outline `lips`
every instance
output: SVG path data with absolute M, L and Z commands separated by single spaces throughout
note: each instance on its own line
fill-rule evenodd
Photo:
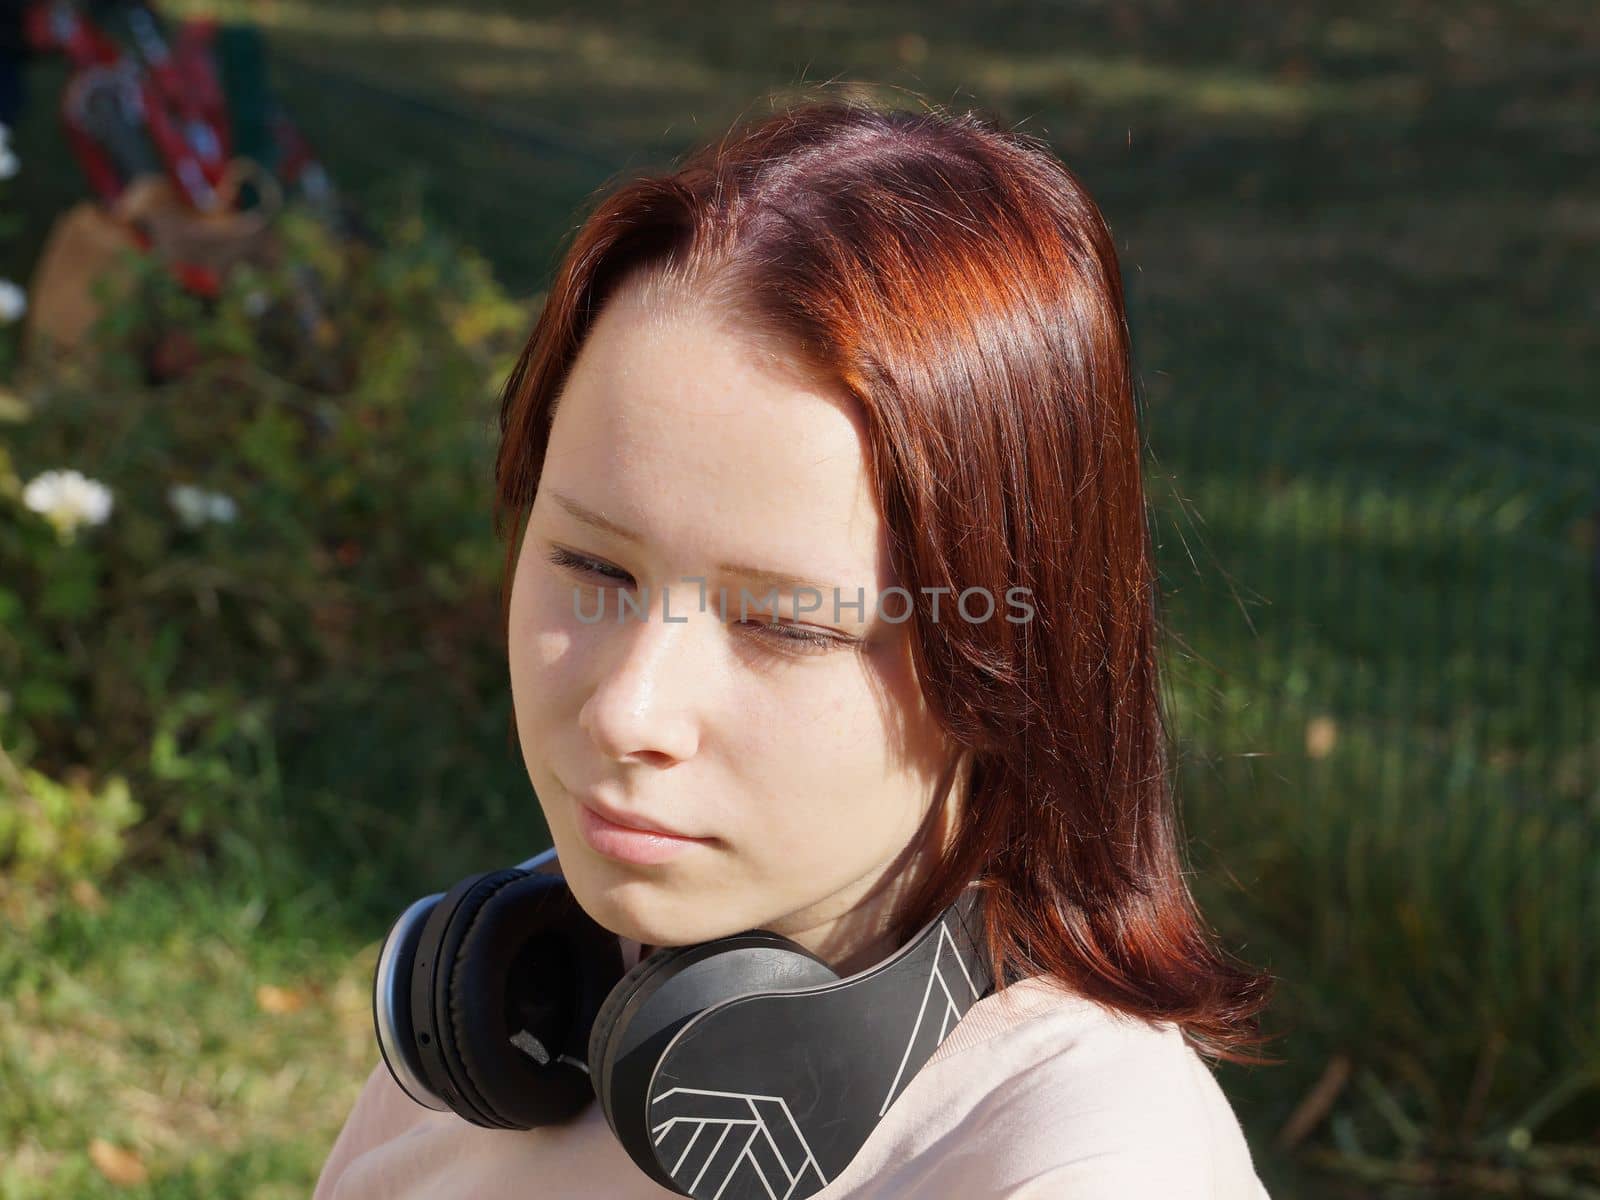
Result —
M 627 828 L 660 835 L 682 838 L 689 840 L 712 840 L 688 834 L 666 825 L 612 806 L 595 797 L 573 794 L 580 804 L 611 823 Z

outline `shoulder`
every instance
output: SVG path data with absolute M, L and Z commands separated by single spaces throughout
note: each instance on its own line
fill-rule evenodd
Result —
M 1264 1196 L 1238 1119 L 1212 1072 L 1175 1025 L 1122 1014 L 1040 979 L 1022 982 L 1038 994 L 1032 1014 L 987 1047 L 990 1054 L 1011 1040 L 1032 1060 L 998 1083 L 975 1114 L 970 1136 L 1016 1163 L 1020 1189 L 1007 1195 L 1093 1199 L 1160 1197 L 1166 1200 L 1259 1200 Z
M 428 1115 L 428 1111 L 415 1103 L 401 1091 L 381 1059 L 372 1068 L 321 1169 L 311 1200 L 330 1200 L 335 1196 L 341 1177 L 351 1162 L 364 1153 L 400 1136 Z
M 1052 981 L 1038 977 L 1015 984 L 973 1008 L 974 1025 L 952 1031 L 949 1052 L 936 1056 L 946 1076 L 981 1091 L 963 1117 L 954 1157 L 973 1175 L 970 1195 L 1019 1200 L 1144 1200 L 1264 1200 L 1240 1124 L 1212 1072 L 1174 1024 L 1144 1021 L 1076 996 Z

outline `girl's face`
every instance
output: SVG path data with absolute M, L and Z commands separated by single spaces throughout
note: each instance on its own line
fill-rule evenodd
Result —
M 933 864 L 953 825 L 966 767 L 924 707 L 910 657 L 904 593 L 877 600 L 891 585 L 887 539 L 866 472 L 862 426 L 853 399 L 784 369 L 685 299 L 663 304 L 629 285 L 606 303 L 568 377 L 513 578 L 509 632 L 510 677 L 521 749 L 568 884 L 587 913 L 613 932 L 651 946 L 691 944 L 758 927 L 789 936 L 847 975 L 897 949 L 886 933 L 898 899 Z M 592 844 L 584 829 L 583 799 L 652 826 L 699 837 L 665 861 L 641 864 Z

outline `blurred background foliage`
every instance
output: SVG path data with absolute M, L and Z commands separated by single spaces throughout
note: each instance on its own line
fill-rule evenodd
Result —
M 204 308 L 152 269 L 98 330 L 94 362 L 12 381 L 0 415 L 0 1196 L 303 1196 L 374 1057 L 367 984 L 387 922 L 413 897 L 549 844 L 514 743 L 497 607 L 501 551 L 490 530 L 493 395 L 532 320 L 561 243 L 610 180 L 667 160 L 800 81 L 853 81 L 878 95 L 975 106 L 1048 137 L 1106 211 L 1122 255 L 1149 448 L 1147 476 L 1166 596 L 1167 663 L 1183 748 L 1179 785 L 1201 899 L 1231 947 L 1282 978 L 1270 1018 L 1281 1066 L 1220 1069 L 1273 1196 L 1600 1196 L 1600 411 L 1592 392 L 1600 335 L 1600 32 L 1588 3 L 1101 4 L 668 6 L 193 2 L 166 9 L 255 22 L 268 38 L 277 88 L 324 160 L 382 229 L 370 248 L 336 254 L 314 219 L 290 210 L 285 267 L 239 274 Z M 2 201 L 16 226 L 0 251 L 0 274 L 23 279 L 53 214 L 85 191 L 55 129 L 56 65 L 38 62 L 14 140 L 25 167 Z M 67 467 L 108 488 L 111 514 L 67 540 L 20 499 L 27 480 Z M 305 263 L 317 264 L 335 320 L 309 361 L 263 333 Z M 232 518 L 198 519 L 174 486 L 232 501 Z M 152 350 L 180 355 L 184 371 L 152 379 Z

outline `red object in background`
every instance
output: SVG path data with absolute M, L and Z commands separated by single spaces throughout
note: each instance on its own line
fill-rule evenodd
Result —
M 174 263 L 171 271 L 185 289 L 194 294 L 210 298 L 221 295 L 221 279 L 216 270 L 206 266 L 183 263 Z
M 23 7 L 23 33 L 32 51 L 63 54 L 71 68 L 62 103 L 62 120 L 69 147 L 105 208 L 115 208 L 133 180 L 165 175 L 189 209 L 201 214 L 220 214 L 223 207 L 218 190 L 228 176 L 234 148 L 233 123 L 216 57 L 219 27 L 214 19 L 196 19 L 174 24 L 170 36 L 150 3 L 140 0 L 95 5 L 91 16 L 71 0 L 38 0 Z M 298 187 L 313 204 L 332 211 L 334 194 L 329 179 L 304 138 L 281 108 L 274 108 L 268 129 L 277 149 L 276 176 L 286 184 Z M 173 257 L 167 268 L 189 294 L 213 299 L 222 292 L 222 274 L 217 268 Z M 148 253 L 155 246 L 150 232 L 135 221 L 128 230 L 135 243 Z M 167 347 L 168 366 L 178 369 L 188 359 L 177 344 Z
M 128 30 L 143 70 L 140 78 L 145 121 L 170 175 L 197 209 L 210 212 L 217 207 L 215 188 L 221 181 L 229 153 L 230 132 L 221 101 L 221 87 L 210 61 L 208 34 L 182 26 L 175 46 L 169 43 L 153 12 L 145 4 L 129 4 L 124 8 Z
M 198 211 L 213 211 L 216 191 L 233 153 L 233 125 L 214 52 L 220 24 L 211 17 L 179 22 L 169 44 L 151 4 L 136 0 L 102 9 L 101 17 L 116 16 L 126 22 L 126 46 L 87 19 L 72 0 L 38 0 L 25 6 L 23 26 L 31 50 L 63 54 L 74 68 L 67 89 L 83 88 L 85 72 L 125 70 L 138 99 L 123 104 L 128 115 L 119 134 L 124 145 L 107 147 L 106 131 L 94 128 L 69 107 L 65 112 L 69 143 L 95 191 L 107 202 L 114 200 L 131 177 L 126 164 L 137 157 L 128 144 L 137 137 L 159 159 L 149 167 L 163 171 Z M 314 202 L 328 204 L 332 185 L 304 137 L 280 107 L 268 119 L 277 157 L 276 174 L 288 186 L 302 186 Z
M 180 85 L 182 95 L 187 98 L 195 113 L 215 131 L 220 141 L 220 157 L 225 161 L 233 156 L 232 131 L 222 85 L 215 67 L 214 46 L 217 28 L 216 20 L 207 18 L 186 21 L 180 26 L 174 56 L 174 74 Z
M 75 6 L 62 0 L 45 0 L 27 6 L 24 15 L 24 29 L 30 48 L 36 52 L 63 52 L 72 64 L 79 67 L 99 63 L 112 64 L 121 56 L 120 48 L 110 39 L 83 19 Z
M 167 172 L 195 209 L 204 212 L 215 211 L 218 204 L 215 190 L 225 164 L 215 153 L 198 153 L 193 145 L 195 125 L 180 111 L 172 111 L 147 75 L 141 86 L 144 116 L 147 130 L 159 153 Z
M 93 188 L 106 201 L 114 200 L 129 180 L 129 172 L 107 148 L 105 131 L 90 129 L 74 99 L 88 89 L 91 78 L 98 87 L 106 71 L 126 71 L 126 87 L 137 94 L 123 105 L 127 117 L 122 131 L 124 159 L 130 158 L 128 141 L 138 136 L 152 147 L 160 167 L 198 211 L 215 211 L 217 189 L 231 153 L 231 125 L 211 52 L 217 24 L 211 20 L 183 22 L 173 45 L 169 45 L 149 6 L 132 2 L 123 8 L 132 47 L 125 47 L 89 21 L 67 0 L 31 4 L 25 12 L 23 29 L 33 50 L 62 52 L 73 67 L 63 107 L 69 142 Z
M 115 200 L 122 190 L 124 183 L 123 176 L 107 151 L 94 136 L 80 124 L 75 112 L 70 88 L 64 91 L 61 113 L 62 124 L 70 147 L 89 181 L 91 188 L 108 204 Z
M 123 10 L 132 47 L 123 47 L 67 0 L 47 0 L 26 6 L 23 17 L 24 34 L 32 51 L 62 53 L 72 67 L 62 101 L 62 119 L 67 141 L 94 192 L 109 206 L 115 203 L 135 174 L 158 169 L 172 180 L 191 207 L 202 213 L 218 209 L 217 191 L 231 154 L 232 134 L 223 89 L 211 55 L 217 27 L 215 20 L 184 21 L 170 47 L 148 5 L 130 2 Z M 170 271 L 187 292 L 208 298 L 220 295 L 222 282 L 217 270 L 197 264 L 174 262 Z M 131 232 L 142 249 L 151 249 L 150 235 L 136 226 Z

